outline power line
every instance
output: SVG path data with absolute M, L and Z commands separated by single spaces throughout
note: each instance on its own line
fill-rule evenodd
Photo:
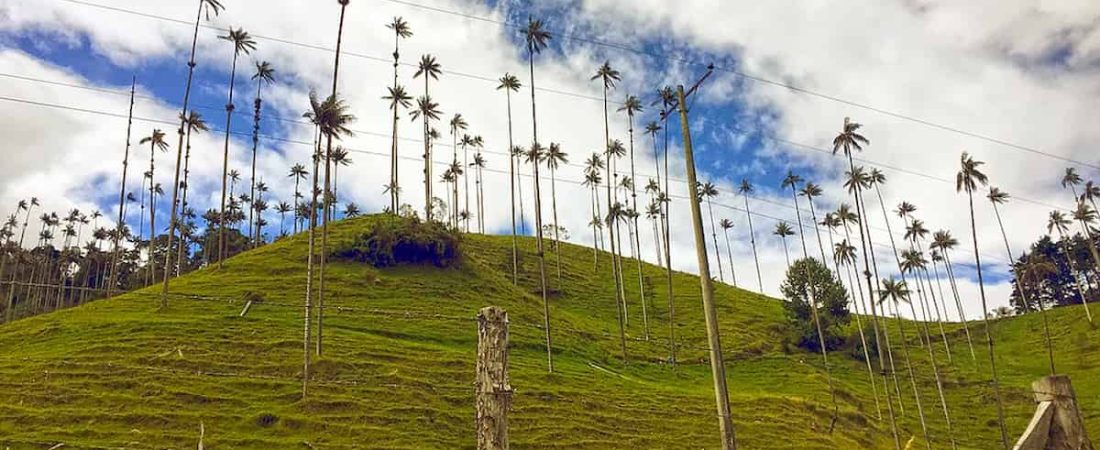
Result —
M 8 101 L 42 107 L 66 110 L 123 119 L 129 117 L 121 114 L 36 101 L 0 96 L 0 101 Z M 315 143 L 261 134 L 263 138 L 275 141 L 312 147 Z M 349 152 L 375 156 L 392 157 L 389 153 L 350 148 L 344 147 Z M 782 222 L 799 223 L 797 219 L 784 219 L 753 211 L 752 215 Z M 135 116 L 133 120 L 137 121 L 166 124 L 174 126 L 179 125 L 174 122 Z M 737 206 L 715 202 L 717 206 L 749 214 L 747 210 Z M 556 178 L 556 181 L 570 184 L 583 186 L 585 182 L 564 178 Z M 493 173 L 510 174 L 507 170 L 486 167 L 483 170 Z M 399 159 L 423 162 L 422 158 L 398 155 Z M 688 196 L 667 193 L 670 198 L 688 200 Z M 248 132 L 229 132 L 233 135 L 248 137 L 253 135 Z M 443 166 L 450 165 L 448 161 L 433 161 L 434 165 Z M 1003 260 L 995 256 L 986 256 L 987 260 L 1004 262 Z M 517 175 L 533 179 L 533 175 L 520 173 Z M 212 132 L 226 132 L 215 128 L 211 128 Z M 873 242 L 874 245 L 885 246 L 883 243 Z M 551 180 L 546 176 L 541 176 L 540 179 Z M 599 185 L 607 188 L 606 183 Z M 612 186 L 613 189 L 619 186 Z M 817 224 L 810 224 L 811 227 Z
M 930 120 L 847 99 L 798 86 L 788 82 L 779 81 L 746 72 L 740 69 L 715 65 L 713 68 L 755 82 L 782 88 L 841 104 L 874 112 L 891 117 L 993 143 L 1014 149 L 1093 169 L 1100 170 L 1100 165 L 1085 162 L 1057 155 L 1030 147 L 940 123 Z M 614 43 L 576 34 L 571 34 L 560 30 L 555 33 L 565 39 L 600 46 L 651 57 L 670 60 L 688 65 L 703 67 L 710 67 L 713 63 L 696 60 L 663 52 L 640 49 L 626 44 Z M 380 0 L 414 8 L 461 17 L 512 28 L 523 29 L 522 25 L 442 8 L 434 7 L 403 0 Z
M 129 90 L 118 90 L 79 85 L 14 74 L 0 72 L 0 76 L 30 82 L 36 82 L 46 84 L 123 96 L 129 96 Z M 853 156 L 854 160 L 866 165 L 952 185 L 954 180 Z M 801 150 L 829 154 L 834 153 L 829 149 L 793 141 L 762 133 L 756 133 L 733 124 L 733 129 L 742 133 L 751 133 L 761 138 Z M 313 123 L 300 119 L 287 117 L 278 113 L 268 112 L 262 116 L 261 120 L 276 121 L 312 127 Z M 1022 196 L 1014 195 L 1016 199 L 1039 206 L 1066 211 L 1071 209 Z M 389 139 L 393 136 L 388 133 L 351 128 L 354 133 Z M 769 200 L 758 196 L 750 196 L 750 198 L 794 210 L 794 206 Z M 224 107 L 201 105 L 194 105 L 194 109 L 204 109 L 218 111 L 223 111 Z M 647 173 L 647 167 L 637 172 L 638 179 L 656 177 L 656 175 Z M 423 139 L 399 136 L 398 140 L 423 144 Z M 504 152 L 482 149 L 484 153 L 506 156 L 511 156 Z M 161 102 L 157 97 L 138 95 L 141 100 Z M 450 148 L 454 146 L 444 140 L 433 144 L 441 147 Z M 235 109 L 234 114 L 251 117 L 251 113 Z M 568 162 L 563 165 L 579 168 L 586 168 L 581 164 Z M 683 178 L 669 177 L 671 181 L 686 182 Z M 626 174 L 625 170 L 616 173 Z M 809 211 L 800 209 L 801 213 Z

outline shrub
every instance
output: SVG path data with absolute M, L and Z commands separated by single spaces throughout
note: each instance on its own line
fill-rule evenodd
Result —
M 358 236 L 351 243 L 336 249 L 331 255 L 338 259 L 369 263 L 378 268 L 408 264 L 413 265 L 424 265 L 429 264 L 439 267 L 450 267 L 456 264 L 461 258 L 459 234 L 436 222 L 423 222 L 415 217 L 405 217 L 387 216 L 380 217 L 373 222 L 369 231 Z
M 825 348 L 830 351 L 835 350 L 844 344 L 843 329 L 849 322 L 850 316 L 848 309 L 848 294 L 846 290 L 825 265 L 813 258 L 796 260 L 790 267 L 781 289 L 786 299 L 783 303 L 789 325 L 791 341 L 800 347 L 812 352 L 820 352 L 820 346 L 809 298 L 812 289 L 818 306 L 817 311 L 825 341 Z

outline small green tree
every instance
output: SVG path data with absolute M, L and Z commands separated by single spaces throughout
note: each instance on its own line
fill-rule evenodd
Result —
M 785 298 L 784 306 L 785 314 L 790 324 L 790 341 L 802 348 L 814 352 L 820 351 L 819 337 L 815 325 L 809 295 L 812 288 L 819 305 L 818 314 L 826 350 L 834 350 L 844 345 L 843 328 L 852 320 L 848 308 L 848 293 L 841 283 L 823 263 L 812 258 L 803 258 L 795 261 L 788 270 L 781 288 Z

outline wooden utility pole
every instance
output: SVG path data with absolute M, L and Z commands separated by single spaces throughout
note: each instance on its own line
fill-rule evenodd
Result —
M 477 449 L 482 450 L 505 450 L 509 449 L 507 415 L 511 405 L 512 389 L 509 383 L 508 368 L 508 313 L 499 307 L 487 307 L 480 310 L 477 317 L 478 323 L 478 340 L 475 389 L 476 393 L 476 419 Z
M 713 297 L 714 291 L 710 275 L 700 204 L 696 191 L 697 181 L 684 87 L 680 85 L 677 89 L 685 158 L 688 180 L 689 199 L 691 207 L 693 232 L 696 246 L 703 303 L 709 347 L 710 359 L 723 450 L 736 450 L 735 433 L 730 415 L 729 399 L 716 310 Z

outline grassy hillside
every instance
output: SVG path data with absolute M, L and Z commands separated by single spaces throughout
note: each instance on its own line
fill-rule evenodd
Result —
M 636 267 L 632 259 L 625 265 L 629 306 L 629 364 L 621 362 L 609 259 L 602 253 L 595 271 L 591 248 L 563 246 L 561 282 L 550 257 L 555 373 L 547 374 L 533 240 L 524 239 L 520 286 L 510 283 L 510 237 L 465 236 L 465 260 L 459 268 L 402 267 L 382 270 L 342 262 L 329 267 L 324 356 L 318 361 L 309 397 L 301 400 L 302 323 L 307 240 L 300 235 L 229 260 L 223 269 L 209 268 L 174 281 L 170 309 L 158 312 L 158 287 L 0 327 L 0 445 L 14 449 L 43 448 L 62 442 L 66 448 L 195 448 L 202 424 L 207 449 L 473 448 L 473 380 L 477 309 L 494 304 L 509 311 L 512 328 L 511 378 L 515 393 L 510 433 L 514 448 L 717 448 L 717 433 L 697 278 L 681 273 L 674 278 L 679 366 L 667 365 L 669 324 L 663 270 L 643 265 L 651 336 L 645 336 Z M 865 367 L 850 349 L 833 355 L 841 415 L 833 433 L 826 433 L 832 409 L 819 356 L 784 347 L 784 318 L 778 301 L 722 285 L 717 297 L 738 441 L 745 448 L 893 448 L 887 423 L 878 419 Z M 972 361 L 960 326 L 950 326 L 953 362 L 946 362 L 942 343 L 936 343 L 961 448 L 994 449 L 998 437 L 981 328 L 971 323 L 978 359 Z M 1034 315 L 997 322 L 995 330 L 1011 434 L 1022 432 L 1034 408 L 1027 386 L 1045 371 L 1040 318 Z M 1100 344 L 1078 308 L 1052 311 L 1060 371 L 1072 376 L 1093 437 L 1100 436 Z M 937 448 L 947 448 L 946 429 L 928 364 L 928 355 L 909 330 L 921 396 Z M 905 412 L 900 418 L 905 440 L 921 436 L 910 385 L 900 376 Z M 335 242 L 347 242 L 363 230 L 370 217 L 337 223 L 332 229 Z M 266 300 L 239 318 L 245 292 L 261 294 Z

